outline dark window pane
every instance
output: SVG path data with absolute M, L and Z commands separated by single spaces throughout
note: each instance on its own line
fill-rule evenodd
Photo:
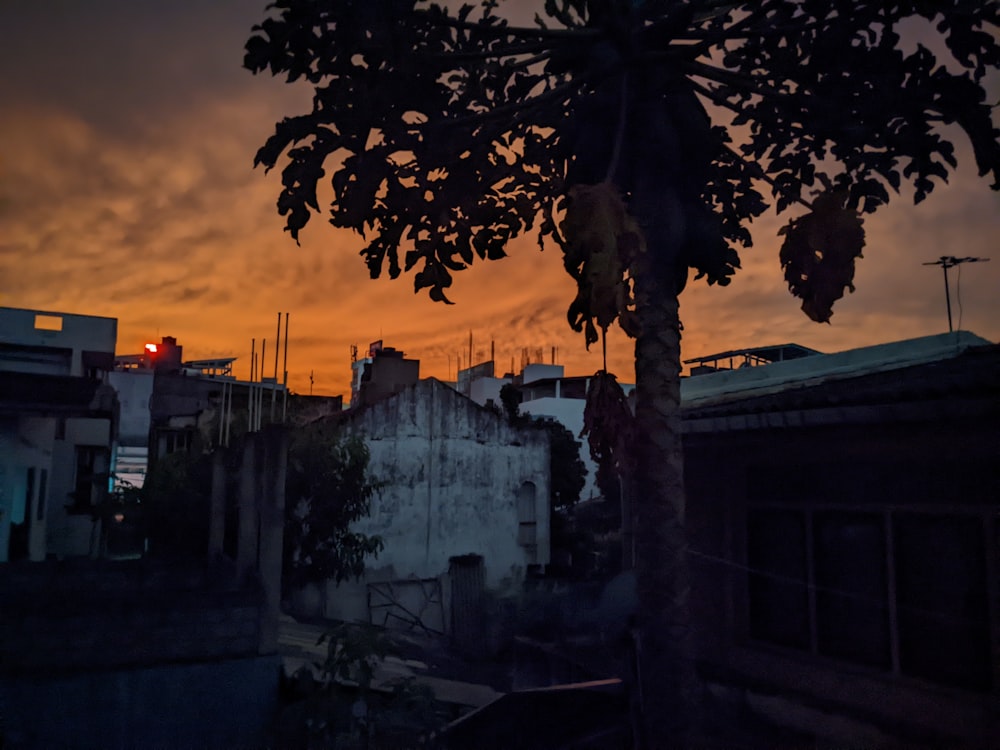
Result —
M 47 469 L 40 469 L 39 476 L 39 481 L 37 501 L 36 506 L 37 510 L 36 515 L 37 520 L 41 521 L 44 520 L 47 500 Z
M 913 514 L 899 514 L 894 518 L 897 604 L 900 639 L 901 669 L 904 673 L 947 684 L 988 691 L 991 685 L 986 565 L 982 522 L 979 518 Z
M 814 517 L 814 539 L 817 633 L 817 648 L 823 654 L 869 665 L 887 668 L 891 666 L 889 631 L 885 541 L 882 517 L 871 513 L 817 513 Z
M 752 571 L 749 576 L 750 633 L 752 637 L 783 645 L 801 648 L 809 648 L 809 622 L 804 518 L 801 513 L 790 511 L 766 510 L 750 510 L 748 516 L 748 535 L 747 546 L 748 564 Z

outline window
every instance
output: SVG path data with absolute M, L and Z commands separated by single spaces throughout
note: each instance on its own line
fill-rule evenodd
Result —
M 755 638 L 793 647 L 809 648 L 808 579 L 804 520 L 801 513 L 777 510 L 752 511 L 749 517 L 748 562 L 752 571 L 749 582 L 750 592 L 750 633 Z
M 982 525 L 978 518 L 900 513 L 894 520 L 897 607 L 900 630 L 900 666 L 903 673 L 947 684 L 987 690 L 990 685 L 988 606 L 985 551 Z
M 106 486 L 108 463 L 108 450 L 103 448 L 88 446 L 76 446 L 76 472 L 74 490 L 71 494 L 72 501 L 68 511 L 78 513 L 91 512 L 100 497 L 101 488 Z
M 533 482 L 524 482 L 517 491 L 518 543 L 529 552 L 529 562 L 534 562 L 537 543 L 536 516 L 536 489 Z
M 753 639 L 878 669 L 970 689 L 990 691 L 993 681 L 990 643 L 986 537 L 983 516 L 887 510 L 880 512 L 825 508 L 751 507 L 747 515 L 748 633 Z
M 36 506 L 36 520 L 43 521 L 45 517 L 47 498 L 47 469 L 39 469 L 39 475 L 38 488 Z
M 174 430 L 165 432 L 163 436 L 164 442 L 164 454 L 169 454 L 177 452 L 188 453 L 191 445 L 192 432 L 187 430 L 180 431 Z
M 815 513 L 813 520 L 816 608 L 817 648 L 820 653 L 859 663 L 886 668 L 891 665 L 888 631 L 888 597 L 884 527 L 882 516 L 874 514 L 834 512 Z
M 35 487 L 36 469 L 33 467 L 27 468 L 23 517 L 25 523 L 30 523 L 30 519 L 33 509 L 33 502 L 35 498 Z
M 34 327 L 37 330 L 52 331 L 57 332 L 63 330 L 63 316 L 43 314 L 35 314 Z

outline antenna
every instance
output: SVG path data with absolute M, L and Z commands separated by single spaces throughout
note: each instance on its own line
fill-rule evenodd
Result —
M 948 279 L 948 269 L 964 263 L 975 262 L 986 262 L 990 260 L 989 258 L 970 257 L 941 256 L 937 261 L 923 263 L 925 266 L 938 265 L 942 267 L 944 279 L 948 320 L 949 328 L 949 332 L 953 332 L 950 293 Z

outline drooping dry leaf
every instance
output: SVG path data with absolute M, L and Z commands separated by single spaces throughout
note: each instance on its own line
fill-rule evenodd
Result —
M 611 183 L 603 182 L 593 185 L 576 185 L 569 190 L 566 212 L 561 228 L 563 236 L 564 266 L 577 283 L 578 292 L 568 311 L 569 322 L 575 331 L 585 330 L 586 346 L 597 341 L 597 326 L 605 330 L 618 319 L 628 334 L 634 336 L 636 329 L 630 311 L 634 303 L 626 271 L 635 253 L 645 251 L 645 240 L 639 227 L 630 215 L 616 188 Z
M 829 322 L 834 302 L 842 297 L 845 290 L 854 291 L 855 260 L 860 257 L 866 240 L 860 213 L 845 206 L 846 194 L 828 190 L 814 199 L 812 211 L 801 217 L 792 220 L 778 232 L 786 237 L 780 252 L 780 260 L 790 292 L 803 300 L 801 308 L 815 322 Z

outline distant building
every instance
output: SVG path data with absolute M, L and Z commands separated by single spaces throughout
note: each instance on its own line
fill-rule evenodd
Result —
M 792 343 L 778 345 L 731 350 L 690 359 L 684 360 L 683 364 L 691 365 L 690 376 L 696 376 L 719 371 L 761 366 L 778 362 L 783 362 L 823 354 L 816 350 Z
M 494 363 L 490 361 L 458 372 L 458 389 L 478 404 L 495 408 L 500 408 L 500 391 L 508 383 L 517 389 L 520 400 L 519 408 L 521 413 L 539 417 L 550 417 L 561 423 L 578 440 L 583 429 L 585 400 L 590 376 L 565 377 L 563 365 L 539 363 L 527 363 L 517 375 L 509 373 L 501 377 L 494 377 Z M 596 468 L 585 442 L 581 442 L 580 454 L 587 471 L 586 482 L 579 498 L 584 501 L 601 497 L 596 484 Z M 635 387 L 630 384 L 621 384 L 627 396 Z
M 0 561 L 96 554 L 101 530 L 97 509 L 108 493 L 118 426 L 119 403 L 108 376 L 113 366 L 118 322 L 112 318 L 0 307 Z
M 205 452 L 215 446 L 227 444 L 234 429 L 241 433 L 273 421 L 283 421 L 287 411 L 287 389 L 273 377 L 263 377 L 253 382 L 237 380 L 232 371 L 236 357 L 183 360 L 183 348 L 174 337 L 166 336 L 158 343 L 147 343 L 142 354 L 117 355 L 111 381 L 122 397 L 122 434 L 116 475 L 140 486 L 146 474 L 158 460 L 171 453 Z
M 351 408 L 372 404 L 419 381 L 419 360 L 406 359 L 404 352 L 386 346 L 379 340 L 371 344 L 366 357 L 352 360 L 352 383 Z

